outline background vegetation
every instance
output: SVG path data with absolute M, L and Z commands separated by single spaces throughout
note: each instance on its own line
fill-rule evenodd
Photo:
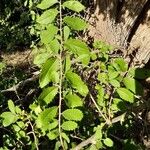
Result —
M 43 150 L 52 149 L 56 150 L 61 149 L 65 150 L 70 149 L 78 150 L 83 149 L 91 150 L 106 149 L 145 149 L 146 144 L 143 139 L 147 137 L 149 124 L 148 114 L 149 110 L 148 91 L 147 87 L 150 74 L 149 68 L 134 68 L 129 62 L 125 61 L 125 56 L 113 47 L 102 41 L 92 40 L 85 40 L 89 39 L 87 32 L 89 24 L 86 18 L 86 9 L 87 1 L 69 0 L 44 0 L 40 1 L 36 0 L 8 1 L 1 0 L 0 9 L 1 13 L 0 18 L 0 37 L 1 49 L 8 54 L 13 52 L 17 49 L 24 49 L 24 52 L 19 52 L 13 57 L 18 57 L 17 64 L 8 64 L 11 60 L 10 54 L 7 61 L 3 57 L 0 65 L 1 77 L 0 86 L 1 91 L 0 98 L 0 133 L 0 149 L 32 149 Z M 32 53 L 24 53 L 28 47 L 32 47 Z M 20 63 L 22 57 L 24 58 Z

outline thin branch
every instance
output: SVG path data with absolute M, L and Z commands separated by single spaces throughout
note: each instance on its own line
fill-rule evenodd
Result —
M 60 0 L 59 3 L 59 10 L 60 28 L 59 26 L 60 30 L 60 38 L 61 36 L 60 43 L 60 56 L 59 63 L 60 71 L 59 86 L 59 114 L 58 118 L 59 134 L 60 142 L 63 149 L 65 150 L 65 149 L 61 133 L 62 132 L 61 129 L 61 115 L 62 99 L 62 88 L 63 72 L 62 60 L 63 46 L 63 40 L 62 25 L 63 24 L 62 17 L 62 1 Z
M 1 93 L 14 92 L 16 93 L 16 91 L 25 85 L 27 85 L 29 83 L 34 81 L 38 79 L 38 75 L 34 75 L 34 76 L 23 81 L 21 81 L 17 84 L 13 86 L 12 87 L 5 90 L 2 90 Z
M 99 113 L 105 121 L 107 123 L 105 124 L 110 124 L 110 120 L 108 119 L 107 118 L 102 112 L 96 102 L 91 94 L 90 93 L 90 97 L 92 101 L 97 109 Z
M 34 128 L 30 120 L 28 118 L 28 121 L 31 127 L 32 131 L 31 133 L 33 134 L 35 146 L 36 146 L 36 150 L 39 150 L 38 146 L 37 142 L 38 144 L 37 138 L 35 134 Z
M 89 138 L 86 140 L 82 142 L 74 148 L 70 150 L 80 150 L 84 147 L 90 144 L 95 144 L 96 142 L 95 138 L 95 134 L 93 135 Z
M 84 147 L 90 144 L 95 144 L 96 143 L 95 134 L 93 134 L 93 135 L 79 144 L 74 148 L 70 150 L 80 150 Z M 123 113 L 123 114 L 112 119 L 111 124 L 121 121 L 124 115 L 125 117 L 126 113 Z M 110 124 L 109 122 L 108 126 Z M 106 121 L 106 123 L 107 123 L 107 122 Z

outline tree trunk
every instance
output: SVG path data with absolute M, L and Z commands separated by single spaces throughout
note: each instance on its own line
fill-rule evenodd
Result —
M 134 65 L 138 63 L 142 68 L 149 60 L 150 58 L 150 25 L 149 27 L 150 21 L 150 0 L 94 0 L 94 11 L 92 17 L 90 20 L 91 24 L 95 24 L 89 27 L 90 29 L 89 35 L 95 39 L 101 40 L 113 45 L 119 49 L 123 50 L 124 54 L 128 55 L 134 53 L 134 60 L 133 58 Z M 92 19 L 95 18 L 97 19 Z

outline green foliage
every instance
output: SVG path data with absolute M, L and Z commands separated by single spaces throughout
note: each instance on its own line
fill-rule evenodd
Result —
M 62 116 L 67 120 L 81 121 L 83 117 L 83 113 L 78 109 L 69 109 L 65 110 L 63 113 L 62 111 Z
M 129 91 L 128 89 L 124 88 L 119 88 L 118 87 L 117 92 L 122 99 L 129 102 L 133 103 L 134 101 L 134 94 Z
M 66 78 L 72 86 L 74 88 L 83 96 L 86 96 L 88 93 L 88 88 L 84 82 L 82 80 L 80 76 L 75 73 L 74 73 L 70 71 L 69 70 L 66 74 Z
M 49 127 L 50 125 L 51 127 L 50 121 L 51 123 L 54 119 L 56 117 L 58 108 L 54 106 L 55 107 L 48 108 L 43 111 L 38 115 L 36 123 L 38 128 L 40 128 L 44 131 L 46 131 Z
M 72 121 L 65 121 L 62 125 L 62 129 L 68 131 L 75 130 L 78 126 L 76 122 Z
M 35 45 L 35 53 L 34 64 L 38 66 L 40 71 L 39 80 L 39 87 L 41 91 L 38 97 L 34 97 L 27 109 L 17 106 L 17 102 L 10 100 L 8 102 L 8 107 L 1 115 L 1 125 L 10 129 L 14 136 L 7 134 L 5 135 L 5 139 L 10 139 L 4 141 L 4 146 L 10 146 L 9 149 L 15 148 L 17 142 L 18 146 L 17 149 L 39 149 L 42 145 L 42 141 L 46 145 L 50 145 L 50 149 L 71 149 L 77 145 L 81 139 L 86 139 L 89 137 L 94 137 L 92 140 L 91 145 L 84 145 L 88 150 L 99 149 L 115 148 L 117 144 L 110 136 L 116 133 L 116 129 L 119 125 L 127 130 L 132 123 L 132 117 L 128 111 L 128 106 L 138 105 L 138 96 L 143 96 L 142 85 L 136 80 L 150 77 L 149 70 L 142 69 L 142 74 L 140 69 L 129 69 L 126 61 L 122 58 L 117 58 L 111 57 L 113 47 L 102 41 L 96 41 L 88 45 L 86 41 L 82 40 L 77 37 L 78 31 L 81 33 L 86 30 L 88 24 L 81 16 L 80 12 L 85 10 L 85 8 L 81 2 L 77 0 L 66 0 L 62 2 L 58 0 L 41 0 L 36 6 L 36 12 L 33 8 L 32 17 L 37 21 L 30 31 L 35 30 L 39 38 L 39 41 L 37 47 Z M 34 5 L 32 0 L 30 0 L 28 7 L 30 8 Z M 117 121 L 113 121 L 115 117 L 122 118 Z M 72 14 L 71 16 L 67 16 L 68 12 Z M 130 118 L 130 123 L 128 122 L 128 118 Z M 123 130 L 124 134 L 125 134 L 126 130 Z
M 37 8 L 43 9 L 43 10 L 48 8 L 52 6 L 58 2 L 58 0 L 50 0 L 52 1 L 46 0 L 42 0 L 42 2 L 41 3 L 37 5 Z
M 66 104 L 69 108 L 80 107 L 78 106 L 83 106 L 83 101 L 82 100 L 78 95 L 69 93 L 69 95 L 68 93 L 65 97 Z
M 64 18 L 64 22 L 70 27 L 75 30 L 80 31 L 81 31 L 87 28 L 87 23 L 85 21 L 78 17 L 70 17 L 68 16 Z
M 63 3 L 63 6 L 69 9 L 79 13 L 81 11 L 85 9 L 84 4 L 83 6 L 80 2 L 76 1 L 67 1 Z
M 6 127 L 10 125 L 11 125 L 11 124 L 16 122 L 18 118 L 16 114 L 14 114 L 11 112 L 5 112 L 1 114 L 1 116 L 3 119 L 3 126 Z
M 104 144 L 109 147 L 112 147 L 113 146 L 113 142 L 110 138 L 106 138 L 105 140 L 104 138 Z

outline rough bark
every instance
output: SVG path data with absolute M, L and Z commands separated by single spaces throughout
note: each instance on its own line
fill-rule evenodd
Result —
M 125 54 L 130 54 L 135 50 L 137 50 L 135 55 L 134 58 L 133 62 L 136 63 L 140 64 L 140 66 L 142 66 L 149 61 L 150 57 L 150 30 L 149 26 L 150 22 L 150 0 L 94 0 L 94 15 L 93 15 L 96 19 L 90 18 L 92 19 L 90 19 L 92 25 L 92 23 L 94 19 L 94 27 L 93 25 L 90 26 L 89 31 L 90 29 L 89 35 L 95 39 L 102 40 L 118 48 L 123 50 Z

